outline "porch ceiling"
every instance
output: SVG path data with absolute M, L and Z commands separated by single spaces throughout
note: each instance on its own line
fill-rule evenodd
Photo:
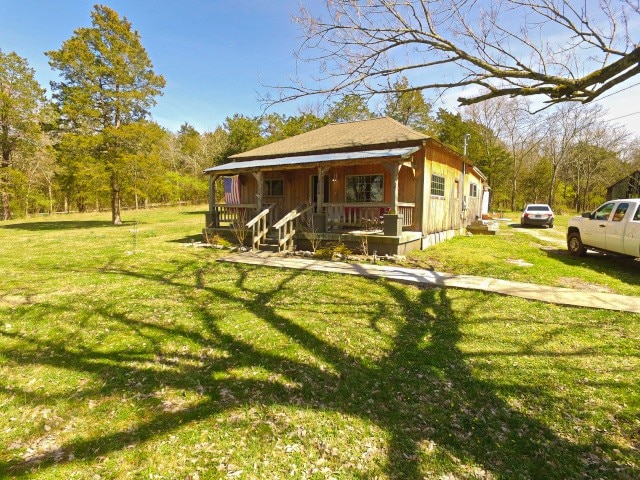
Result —
M 293 169 L 301 166 L 310 167 L 318 164 L 341 164 L 364 160 L 376 160 L 405 159 L 420 149 L 414 145 L 413 147 L 408 147 L 350 152 L 342 152 L 308 155 L 302 155 L 288 156 L 270 159 L 251 160 L 227 163 L 206 169 L 203 173 L 222 175 L 263 170 L 284 169 Z

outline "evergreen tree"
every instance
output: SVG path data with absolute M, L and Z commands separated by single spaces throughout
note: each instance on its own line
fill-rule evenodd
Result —
M 317 117 L 314 113 L 306 112 L 296 116 L 288 116 L 276 113 L 265 116 L 263 120 L 264 124 L 263 130 L 267 136 L 266 141 L 273 142 L 304 133 L 321 127 L 327 124 L 327 120 Z
M 261 117 L 248 117 L 240 114 L 236 114 L 232 117 L 227 117 L 224 124 L 224 130 L 228 133 L 226 149 L 223 153 L 224 160 L 231 155 L 244 152 L 251 149 L 264 145 L 266 142 L 262 135 L 262 121 Z
M 58 164 L 57 182 L 60 186 L 63 196 L 62 200 L 64 211 L 68 211 L 73 207 L 81 212 L 86 211 L 93 204 L 98 211 L 109 201 L 109 176 L 105 165 L 97 161 L 92 152 L 97 149 L 96 142 L 97 138 L 87 135 L 76 134 L 69 132 L 62 136 L 57 146 Z
M 464 151 L 465 135 L 469 135 L 467 143 L 467 157 L 471 160 L 472 164 L 478 167 L 487 177 L 488 183 L 492 190 L 492 203 L 496 200 L 504 201 L 506 197 L 506 181 L 509 162 L 509 154 L 504 145 L 490 128 L 470 120 L 464 120 L 460 114 L 454 114 L 443 109 L 439 109 L 435 126 L 438 140 L 460 153 Z
M 177 143 L 180 159 L 181 171 L 188 172 L 195 176 L 201 174 L 204 167 L 203 150 L 202 139 L 200 134 L 191 124 L 185 123 L 181 125 L 177 135 Z
M 325 116 L 328 121 L 336 123 L 341 122 L 349 122 L 370 119 L 376 117 L 370 110 L 364 97 L 356 94 L 346 94 L 341 99 L 330 106 Z
M 384 114 L 411 128 L 424 133 L 432 133 L 433 127 L 433 122 L 430 116 L 431 112 L 431 105 L 427 103 L 421 90 L 412 90 L 406 77 L 402 77 L 394 83 L 393 88 L 394 92 L 385 95 L 385 101 Z
M 151 61 L 141 43 L 139 34 L 133 30 L 130 22 L 108 7 L 96 4 L 92 13 L 92 27 L 78 28 L 72 37 L 64 42 L 60 50 L 47 52 L 51 66 L 59 71 L 62 81 L 52 83 L 54 98 L 59 104 L 65 128 L 69 131 L 78 134 L 94 135 L 98 142 L 92 155 L 103 164 L 108 174 L 111 200 L 112 221 L 115 226 L 121 224 L 120 209 L 122 182 L 128 156 L 123 150 L 128 142 L 120 139 L 123 128 L 145 119 L 165 84 L 164 78 L 153 73 Z

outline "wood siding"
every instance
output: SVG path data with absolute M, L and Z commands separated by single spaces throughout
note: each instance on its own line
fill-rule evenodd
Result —
M 277 204 L 278 216 L 281 217 L 301 203 L 309 203 L 312 199 L 312 176 L 318 176 L 318 168 L 301 168 L 294 170 L 270 171 L 264 173 L 264 179 L 281 179 L 285 182 L 283 196 L 269 196 L 265 194 L 263 198 L 263 204 Z M 352 175 L 384 175 L 384 203 L 391 202 L 391 175 L 382 164 L 370 164 L 368 165 L 353 165 L 341 167 L 332 167 L 326 173 L 329 177 L 328 203 L 346 203 L 346 177 Z M 399 202 L 414 202 L 415 196 L 415 179 L 414 170 L 403 165 L 399 173 Z M 256 180 L 252 174 L 241 174 L 241 203 L 256 203 Z
M 417 169 L 417 184 L 423 195 L 423 201 L 416 197 L 416 205 L 421 204 L 421 209 L 415 213 L 420 220 L 420 229 L 424 235 L 461 229 L 480 215 L 483 187 L 482 180 L 468 164 L 463 175 L 463 160 L 461 156 L 440 144 L 429 141 L 424 151 L 424 157 L 421 168 Z M 432 195 L 432 175 L 437 175 L 444 178 L 444 196 Z M 477 197 L 473 198 L 469 196 L 471 183 L 477 184 Z M 463 210 L 463 200 L 466 196 L 466 210 Z
M 616 199 L 633 198 L 640 197 L 640 171 L 637 171 L 613 185 L 607 188 L 606 200 L 608 201 Z
M 427 140 L 426 144 L 413 155 L 413 168 L 403 164 L 398 173 L 398 202 L 415 203 L 411 230 L 419 231 L 425 236 L 430 234 L 460 230 L 481 215 L 482 197 L 484 193 L 483 178 L 468 164 L 463 174 L 464 161 L 461 155 L 433 140 Z M 313 197 L 311 177 L 318 175 L 318 167 L 282 170 L 264 171 L 264 180 L 279 179 L 283 181 L 284 189 L 282 196 L 264 196 L 262 205 L 276 204 L 275 218 L 280 218 L 302 203 L 310 203 Z M 329 179 L 329 189 L 326 203 L 335 204 L 346 203 L 346 177 L 352 175 L 384 175 L 384 199 L 381 203 L 391 204 L 392 196 L 392 174 L 381 161 L 368 163 L 337 166 L 333 165 L 325 171 Z M 256 177 L 249 173 L 240 174 L 241 203 L 246 204 L 256 204 Z M 431 195 L 431 179 L 434 174 L 444 178 L 444 196 Z M 473 182 L 477 185 L 477 195 L 472 198 L 470 187 Z M 462 208 L 464 197 L 466 209 Z

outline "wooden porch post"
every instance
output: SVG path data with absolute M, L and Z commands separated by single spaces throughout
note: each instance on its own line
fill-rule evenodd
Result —
M 256 198 L 257 210 L 256 214 L 261 212 L 263 209 L 263 174 L 262 170 L 257 172 L 253 172 L 253 175 L 257 183 L 256 190 Z
M 214 210 L 214 206 L 216 202 L 216 192 L 215 183 L 218 177 L 219 176 L 215 174 L 211 174 L 209 177 L 208 201 L 209 205 L 209 210 L 212 214 Z
M 219 227 L 219 224 L 217 216 L 217 212 L 215 208 L 216 198 L 216 191 L 215 182 L 219 176 L 216 174 L 210 174 L 209 177 L 208 193 L 209 213 L 209 217 L 207 220 L 207 226 L 211 225 L 214 227 Z
M 318 167 L 317 197 L 316 213 L 323 213 L 324 193 L 324 177 L 327 171 L 328 171 L 328 167 Z
M 398 199 L 399 195 L 398 190 L 398 183 L 399 171 L 403 163 L 385 163 L 384 165 L 386 169 L 390 172 L 391 176 L 391 204 L 390 208 L 392 213 L 398 214 Z

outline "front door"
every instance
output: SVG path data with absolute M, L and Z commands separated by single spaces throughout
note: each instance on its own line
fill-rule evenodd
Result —
M 313 204 L 318 204 L 318 197 L 317 193 L 318 185 L 318 175 L 311 175 L 311 199 Z M 329 187 L 330 183 L 328 174 L 323 176 L 324 182 L 324 196 L 323 203 L 328 203 L 330 198 L 329 193 Z

